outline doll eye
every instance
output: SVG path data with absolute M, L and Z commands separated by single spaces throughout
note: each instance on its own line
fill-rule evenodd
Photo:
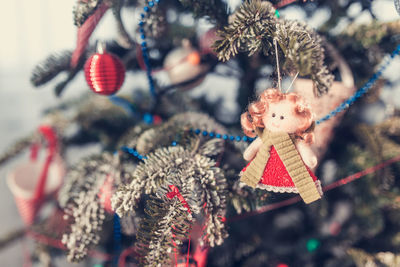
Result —
M 272 117 L 275 117 L 277 115 L 274 113 L 272 113 Z
M 284 116 L 280 116 L 280 119 L 283 120 L 284 118 Z

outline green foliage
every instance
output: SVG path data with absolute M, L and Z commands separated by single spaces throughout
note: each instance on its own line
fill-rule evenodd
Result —
M 222 0 L 179 0 L 183 6 L 191 10 L 196 18 L 205 17 L 209 19 L 213 24 L 222 25 L 226 24 L 228 16 L 227 8 L 227 4 Z
M 148 200 L 145 210 L 146 215 L 141 222 L 138 230 L 137 237 L 138 242 L 136 244 L 137 250 L 142 256 L 140 258 L 142 266 L 159 266 L 170 263 L 172 249 L 182 244 L 182 241 L 188 238 L 188 234 L 193 223 L 193 219 L 192 216 L 182 204 L 177 197 L 170 199 L 162 195 L 160 198 L 152 197 Z
M 278 43 L 283 60 L 283 70 L 293 73 L 299 72 L 300 75 L 305 76 L 310 75 L 314 83 L 315 87 L 314 94 L 318 96 L 327 92 L 333 81 L 333 77 L 324 64 L 324 51 L 321 45 L 321 40 L 317 34 L 303 23 L 275 18 L 275 10 L 269 2 L 262 2 L 259 0 L 247 1 L 233 14 L 232 21 L 222 30 L 218 32 L 221 39 L 215 42 L 214 47 L 220 60 L 226 61 L 240 52 L 248 52 L 250 56 L 260 51 L 267 55 L 274 53 L 273 40 L 275 39 Z
M 269 53 L 272 46 L 272 38 L 270 38 L 273 34 L 277 20 L 274 15 L 275 10 L 270 2 L 262 2 L 258 0 L 246 1 L 240 7 L 232 16 L 232 21 L 222 30 L 217 33 L 221 39 L 215 42 L 214 46 L 220 60 L 225 61 L 236 55 L 241 51 L 247 51 L 251 55 L 260 50 L 261 48 L 265 55 Z
M 69 231 L 63 235 L 62 241 L 66 246 L 68 250 L 68 260 L 75 262 L 81 261 L 87 254 L 89 248 L 97 244 L 100 240 L 100 234 L 105 217 L 105 213 L 98 197 L 98 193 L 107 176 L 111 172 L 111 167 L 107 162 L 111 160 L 111 155 L 107 154 L 100 155 L 89 158 L 77 165 L 74 169 L 70 171 L 67 178 L 67 182 L 63 187 L 59 197 L 59 203 L 60 203 L 71 222 Z
M 296 21 L 284 21 L 284 23 L 276 23 L 276 30 L 274 35 L 284 56 L 284 63 L 283 68 L 294 73 L 299 72 L 299 75 L 303 76 L 310 75 L 314 83 L 314 94 L 318 96 L 327 92 L 333 81 L 333 76 L 324 64 L 324 50 L 321 45 L 322 42 L 320 37 L 310 28 L 304 23 Z
M 199 129 L 222 134 L 226 133 L 226 129 L 207 115 L 201 113 L 191 112 L 184 112 L 172 117 L 165 123 L 157 127 L 154 127 L 142 133 L 137 140 L 137 150 L 142 154 L 147 154 L 153 151 L 157 148 L 168 146 L 174 141 L 178 142 L 181 145 L 190 143 L 191 141 L 186 139 L 193 137 L 194 136 L 189 136 L 188 131 L 191 129 Z M 202 153 L 207 156 L 218 154 L 221 150 L 223 142 L 222 140 L 215 140 L 210 144 L 214 144 L 213 149 L 209 149 L 209 153 Z M 201 145 L 206 139 L 200 139 Z
M 353 248 L 348 250 L 348 254 L 353 258 L 357 267 L 363 267 L 367 266 L 372 267 L 379 267 L 383 266 L 392 267 L 399 266 L 400 264 L 400 255 L 390 252 L 381 252 L 374 254 L 370 254 L 360 249 L 357 249 Z
M 105 0 L 89 0 L 85 1 L 78 1 L 73 11 L 74 23 L 76 26 L 81 27 L 84 23 L 96 10 L 104 1 Z
M 70 222 L 69 229 L 63 236 L 62 241 L 66 246 L 68 250 L 68 260 L 78 262 L 85 258 L 89 249 L 98 244 L 102 236 L 103 224 L 107 216 L 103 208 L 104 195 L 99 194 L 107 178 L 113 183 L 111 187 L 124 181 L 131 178 L 132 169 L 134 165 L 127 161 L 119 162 L 109 153 L 103 153 L 101 154 L 88 157 L 80 162 L 69 171 L 64 184 L 59 194 L 59 202 Z
M 39 86 L 44 84 L 56 77 L 60 72 L 66 71 L 70 69 L 70 61 L 72 53 L 68 50 L 52 54 L 47 57 L 44 61 L 40 63 L 33 69 L 32 74 L 30 79 L 32 84 L 35 86 Z
M 121 217 L 128 213 L 133 213 L 137 205 L 143 194 L 150 195 L 154 194 L 162 188 L 167 188 L 168 185 L 172 184 L 180 188 L 182 195 L 187 194 L 187 201 L 191 209 L 196 215 L 202 211 L 204 203 L 207 203 L 205 213 L 209 215 L 205 223 L 207 225 L 206 230 L 209 245 L 221 244 L 223 239 L 226 235 L 224 225 L 221 221 L 221 216 L 224 216 L 226 207 L 226 181 L 221 170 L 215 166 L 215 162 L 207 157 L 197 153 L 197 150 L 189 151 L 182 147 L 178 147 L 161 148 L 148 155 L 146 159 L 136 169 L 131 179 L 121 186 L 113 196 L 112 201 L 113 208 L 116 212 Z M 163 193 L 168 192 L 164 189 Z M 199 151 L 202 149 L 198 147 Z
M 34 141 L 39 139 L 37 135 L 32 134 L 28 136 L 23 138 L 22 138 L 16 142 L 4 152 L 0 155 L 0 166 L 4 164 L 11 159 L 18 155 L 25 149 L 34 142 Z
M 342 38 L 356 49 L 369 49 L 374 46 L 380 44 L 385 37 L 393 37 L 400 34 L 400 20 L 389 22 L 382 22 L 374 21 L 370 24 L 364 24 L 360 25 L 354 24 L 350 25 L 340 36 Z

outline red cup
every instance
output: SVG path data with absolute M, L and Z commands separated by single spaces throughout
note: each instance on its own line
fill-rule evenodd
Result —
M 59 156 L 55 156 L 50 164 L 47 176 L 47 180 L 44 189 L 44 195 L 40 198 L 35 198 L 36 189 L 42 170 L 44 164 L 44 160 L 40 160 L 32 161 L 21 164 L 15 168 L 15 169 L 8 173 L 7 180 L 8 187 L 14 196 L 19 213 L 26 225 L 31 225 L 33 222 L 44 200 L 55 196 L 62 184 L 65 173 L 65 168 L 63 162 Z

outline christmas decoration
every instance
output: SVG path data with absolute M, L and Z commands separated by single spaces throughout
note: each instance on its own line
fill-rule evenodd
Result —
M 201 58 L 200 53 L 191 47 L 189 41 L 184 41 L 182 47 L 175 49 L 169 53 L 165 59 L 164 64 L 164 68 L 167 72 L 170 79 L 173 84 L 185 84 L 179 87 L 180 89 L 185 90 L 191 89 L 201 84 L 205 77 L 204 73 L 207 69 L 207 65 L 201 64 Z
M 252 161 L 241 171 L 241 181 L 252 187 L 259 187 L 269 191 L 280 192 L 288 192 L 299 193 L 303 200 L 308 204 L 321 198 L 322 193 L 321 184 L 310 169 L 317 165 L 317 159 L 312 150 L 310 149 L 309 144 L 313 142 L 314 136 L 312 132 L 314 126 L 313 121 L 313 115 L 310 109 L 303 101 L 301 97 L 293 93 L 285 94 L 276 89 L 267 89 L 260 95 L 260 99 L 249 106 L 249 111 L 241 115 L 241 121 L 243 129 L 246 135 L 253 137 L 257 134 L 259 138 L 254 141 L 244 152 L 244 158 L 248 161 Z
M 94 9 L 84 10 L 88 8 L 87 7 L 85 1 L 79 1 L 80 3 L 75 11 L 75 22 L 79 28 L 77 34 L 77 45 L 71 57 L 71 67 L 75 68 L 84 52 L 87 45 L 88 45 L 89 39 L 96 27 L 99 22 L 109 7 L 106 3 L 102 1 L 97 1 L 101 3 L 96 3 Z M 90 12 L 84 12 L 88 10 Z M 93 4 L 91 7 L 93 8 Z M 87 15 L 90 14 L 90 16 Z
M 46 126 L 40 127 L 40 131 L 46 138 L 48 142 L 48 153 L 44 161 L 42 158 L 38 159 L 37 151 L 38 147 L 36 146 L 32 146 L 31 161 L 23 164 L 21 164 L 8 174 L 7 183 L 14 196 L 18 209 L 23 220 L 27 225 L 31 225 L 33 222 L 41 206 L 45 200 L 55 195 L 62 184 L 65 170 L 62 160 L 56 153 L 56 139 L 55 134 L 52 129 Z
M 85 77 L 88 84 L 92 91 L 99 94 L 104 95 L 110 95 L 114 94 L 119 90 L 122 85 L 124 81 L 125 75 L 125 68 L 122 62 L 117 56 L 110 54 L 106 52 L 101 48 L 101 43 L 98 47 L 98 52 L 93 55 L 86 61 L 84 69 L 85 73 Z
M 49 167 L 46 184 L 42 196 L 36 196 L 37 194 L 39 180 L 44 162 L 42 161 L 29 162 L 18 166 L 13 171 L 8 174 L 7 183 L 14 196 L 20 215 L 25 223 L 28 225 L 32 224 L 44 199 L 54 197 L 62 183 L 65 170 L 62 160 L 58 157 L 56 157 Z
M 44 190 L 37 204 L 52 199 L 44 205 L 33 205 L 27 224 L 0 237 L 0 249 L 19 238 L 30 238 L 24 258 L 33 260 L 32 265 L 49 266 L 64 260 L 100 266 L 281 266 L 398 266 L 400 242 L 400 189 L 398 181 L 400 154 L 399 80 L 396 76 L 396 56 L 399 52 L 400 21 L 396 16 L 389 22 L 381 21 L 379 14 L 394 15 L 395 5 L 381 5 L 372 1 L 353 0 L 343 1 L 261 1 L 190 0 L 162 1 L 78 0 L 73 11 L 74 24 L 78 26 L 76 49 L 53 52 L 33 70 L 31 80 L 34 86 L 44 85 L 62 73 L 67 75 L 54 85 L 58 96 L 84 68 L 84 62 L 96 51 L 89 41 L 104 14 L 115 21 L 116 30 L 106 38 L 107 52 L 116 56 L 135 80 L 124 95 L 106 97 L 91 93 L 61 101 L 44 110 L 46 125 L 51 125 L 59 137 L 60 148 L 49 163 L 46 185 L 50 184 L 52 169 L 61 169 L 61 154 L 68 167 L 64 182 L 59 190 Z M 275 112 L 264 128 L 250 127 L 250 136 L 242 134 L 239 116 L 262 89 L 279 87 L 280 101 L 268 103 L 266 110 Z M 18 140 L 0 155 L 0 166 L 11 167 L 12 181 L 34 181 L 34 171 L 18 171 L 22 165 L 9 165 L 27 148 L 49 144 L 43 133 L 35 131 Z M 316 113 L 314 117 L 291 116 L 296 105 L 285 101 L 296 97 L 299 108 Z M 113 72 L 112 84 L 119 82 L 118 74 L 109 65 L 96 81 Z M 29 164 L 37 163 L 38 175 L 44 172 L 43 158 L 33 156 Z M 139 25 L 125 30 L 123 20 L 133 18 Z M 5 221 L 12 220 L 3 206 L 4 232 L 9 227 Z M 248 107 L 249 113 L 263 106 L 257 101 Z M 308 203 L 321 197 L 322 190 L 325 198 L 310 205 L 302 204 L 302 196 Z M 208 76 L 200 91 L 184 92 L 200 84 Z M 301 194 L 274 194 L 264 188 L 277 191 L 297 192 Z M 273 132 L 270 121 L 287 131 Z M 6 260 L 16 266 L 21 264 L 9 254 Z M 292 165 L 298 165 L 303 176 L 293 173 Z M 246 117 L 251 125 L 263 121 Z M 314 19 L 323 10 L 325 20 Z M 293 94 L 286 85 L 292 78 Z M 13 118 L 13 125 L 19 125 L 18 116 Z M 282 109 L 290 114 L 280 118 Z M 242 154 L 251 162 L 247 166 Z M 298 177 L 306 180 L 300 186 Z M 283 94 L 281 83 L 288 89 Z M 242 179 L 237 175 L 243 168 Z M 322 187 L 314 173 L 322 180 Z M 263 140 L 264 146 L 256 150 Z

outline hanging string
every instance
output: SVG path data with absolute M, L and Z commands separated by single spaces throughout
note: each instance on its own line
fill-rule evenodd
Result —
M 285 92 L 286 93 L 288 93 L 294 83 L 297 78 L 299 74 L 299 72 L 297 72 L 291 82 L 291 83 L 288 88 Z
M 174 232 L 172 232 L 172 243 L 174 247 L 174 254 L 175 266 L 177 267 L 178 263 L 177 254 L 177 245 L 175 241 L 176 234 L 175 236 Z M 175 226 L 173 225 L 172 224 L 172 229 L 175 230 L 176 230 Z
M 275 46 L 276 62 L 277 67 L 278 81 L 278 85 L 279 91 L 282 91 L 281 86 L 280 68 L 279 63 L 279 58 L 278 54 L 277 41 L 275 37 L 273 40 L 274 47 Z
M 322 190 L 326 192 L 354 181 L 359 179 L 369 174 L 373 173 L 394 163 L 400 161 L 400 155 L 397 156 L 374 166 L 341 179 L 328 185 L 323 187 Z M 228 222 L 233 222 L 264 213 L 270 211 L 294 204 L 301 201 L 301 196 L 296 196 L 283 201 L 266 205 L 256 210 L 239 215 L 227 219 Z
M 190 248 L 191 244 L 191 237 L 189 233 L 188 244 L 187 256 L 186 256 L 187 258 L 186 267 L 190 266 L 189 265 Z

